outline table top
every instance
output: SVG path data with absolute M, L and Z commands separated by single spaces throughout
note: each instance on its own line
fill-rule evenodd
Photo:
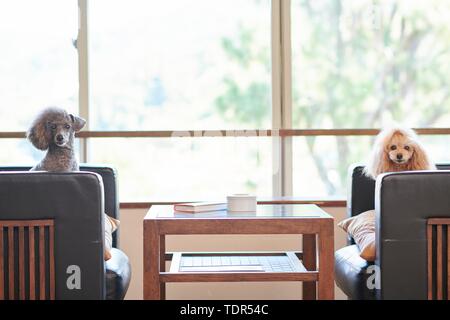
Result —
M 229 212 L 226 210 L 197 213 L 187 213 L 174 211 L 173 205 L 155 205 L 151 207 L 144 219 L 145 220 L 172 220 L 199 219 L 203 220 L 214 219 L 269 219 L 333 219 L 330 215 L 316 205 L 312 204 L 275 204 L 271 205 L 257 205 L 257 212 Z

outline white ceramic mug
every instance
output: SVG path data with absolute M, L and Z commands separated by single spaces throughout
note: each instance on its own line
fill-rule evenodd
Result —
M 247 194 L 232 194 L 234 195 L 227 196 L 227 207 L 228 211 L 233 212 L 255 212 L 256 210 L 257 203 L 256 196 Z

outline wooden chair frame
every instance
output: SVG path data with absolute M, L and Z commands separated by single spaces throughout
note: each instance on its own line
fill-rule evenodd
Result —
M 54 220 L 0 220 L 0 300 L 8 299 L 33 300 L 55 299 L 55 273 L 54 250 Z M 46 242 L 46 232 L 48 236 L 48 240 Z
M 450 301 L 450 218 L 429 218 L 427 224 L 427 243 L 428 261 L 427 265 L 428 271 L 428 299 L 430 300 L 434 299 L 441 300 L 445 299 Z

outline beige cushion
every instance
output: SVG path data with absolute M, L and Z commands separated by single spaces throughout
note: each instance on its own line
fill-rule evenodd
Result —
M 360 250 L 360 257 L 368 261 L 374 261 L 376 257 L 375 236 L 375 210 L 370 210 L 353 217 L 341 221 L 338 225 L 340 227 L 350 235 L 358 246 Z
M 116 219 L 112 218 L 105 214 L 104 215 L 104 222 L 105 226 L 104 227 L 105 231 L 104 246 L 104 259 L 105 261 L 110 259 L 111 257 L 111 253 L 110 253 L 112 246 L 112 234 L 118 227 L 120 223 L 120 221 Z

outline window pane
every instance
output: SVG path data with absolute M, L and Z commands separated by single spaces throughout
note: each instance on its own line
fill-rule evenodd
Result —
M 259 196 L 271 196 L 272 171 L 271 138 L 241 137 L 213 137 L 187 138 L 173 138 L 101 138 L 91 139 L 91 161 L 95 163 L 109 163 L 118 168 L 119 179 L 120 201 L 126 201 L 197 200 L 223 199 L 226 195 L 236 193 L 253 193 Z
M 72 39 L 77 37 L 78 17 L 77 1 L 43 0 L 36 1 L 28 0 L 15 0 L 13 1 L 3 1 L 0 7 L 0 38 L 2 43 L 0 57 L 0 131 L 25 131 L 37 111 L 46 106 L 57 105 L 75 112 L 78 108 L 78 83 L 77 52 L 72 44 Z
M 25 139 L 0 139 L 0 150 L 8 150 L 8 152 L 0 152 L 0 166 L 11 165 L 27 165 L 32 166 L 39 162 L 45 155 L 45 152 L 38 150 L 32 146 L 30 142 Z
M 450 96 L 449 92 L 450 78 L 450 25 L 448 21 L 450 2 L 445 0 L 410 0 L 406 1 L 340 0 L 292 0 L 293 87 L 293 126 L 305 128 L 345 128 L 378 127 L 396 122 L 415 127 L 432 127 L 447 126 L 450 120 Z
M 374 137 L 357 136 L 355 137 L 340 137 L 321 136 L 317 137 L 293 137 L 293 157 L 294 161 L 293 170 L 293 185 L 294 195 L 300 195 L 305 197 L 328 196 L 346 196 L 346 190 L 347 172 L 350 165 L 354 163 L 364 163 L 369 155 Z
M 420 139 L 423 144 L 428 152 L 432 161 L 436 163 L 449 163 L 450 157 L 450 151 L 448 147 L 450 144 L 450 135 L 430 135 L 428 136 L 421 136 Z
M 353 164 L 365 164 L 369 159 L 375 137 L 361 136 L 343 136 L 339 137 L 321 136 L 319 137 L 293 137 L 294 160 L 293 173 L 293 194 L 305 197 L 316 197 L 331 196 L 346 197 L 346 190 L 348 179 L 348 169 Z M 421 135 L 420 140 L 426 149 L 432 161 L 436 163 L 448 163 L 449 156 L 448 147 L 450 143 L 450 136 L 446 135 Z
M 165 0 L 96 0 L 90 2 L 90 38 L 91 120 L 91 128 L 98 130 L 162 130 L 252 128 L 270 128 L 271 119 L 270 30 L 271 21 L 270 0 Z

